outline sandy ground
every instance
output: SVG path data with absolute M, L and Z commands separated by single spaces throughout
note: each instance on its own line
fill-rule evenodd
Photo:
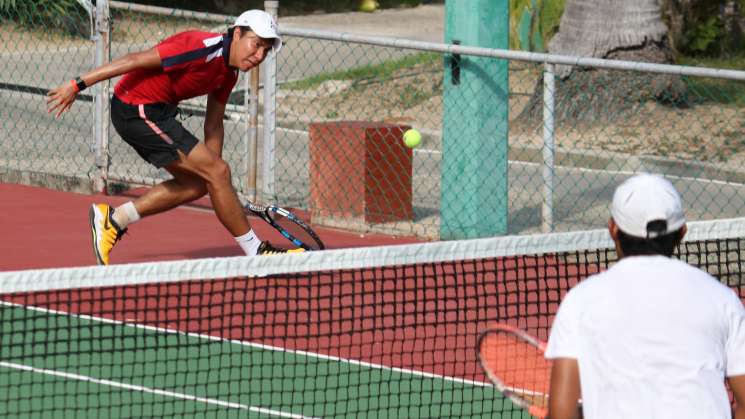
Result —
M 362 13 L 358 12 L 348 13 L 319 14 L 285 17 L 280 20 L 280 28 L 285 27 L 324 30 L 369 35 L 397 37 L 432 42 L 444 42 L 444 29 L 445 9 L 444 5 L 423 5 L 415 8 L 403 8 L 380 10 L 373 13 Z

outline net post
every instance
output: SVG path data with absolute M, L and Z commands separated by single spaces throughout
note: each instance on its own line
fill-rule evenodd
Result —
M 542 172 L 543 178 L 542 226 L 542 232 L 547 233 L 552 232 L 554 227 L 553 210 L 553 199 L 555 179 L 555 123 L 554 119 L 555 101 L 554 90 L 555 92 L 555 65 L 550 63 L 544 63 L 543 91 L 543 168 Z
M 276 51 L 272 50 L 267 56 L 263 64 L 264 98 L 263 120 L 264 124 L 263 137 L 263 170 L 262 177 L 263 187 L 262 200 L 265 202 L 276 202 L 275 181 L 275 172 L 276 122 L 276 94 L 277 70 Z M 279 4 L 279 0 L 265 0 L 264 5 L 265 11 L 271 15 L 276 21 L 278 13 Z
M 108 148 L 109 132 L 109 119 L 110 105 L 109 101 L 110 81 L 106 80 L 96 84 L 94 95 L 94 117 L 95 163 L 97 170 L 94 180 L 94 189 L 98 192 L 105 192 L 107 186 L 109 162 Z M 94 38 L 95 44 L 94 67 L 99 67 L 110 60 L 110 17 L 108 0 L 98 0 L 95 6 L 95 31 Z

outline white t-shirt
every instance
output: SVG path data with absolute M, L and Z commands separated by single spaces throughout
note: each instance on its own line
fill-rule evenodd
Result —
M 724 384 L 724 376 L 745 375 L 745 308 L 735 293 L 706 273 L 677 260 L 659 256 L 626 257 L 605 272 L 595 275 L 580 283 L 569 292 L 561 304 L 552 328 L 545 358 L 572 358 L 578 360 L 584 418 L 593 418 L 731 418 L 731 409 Z

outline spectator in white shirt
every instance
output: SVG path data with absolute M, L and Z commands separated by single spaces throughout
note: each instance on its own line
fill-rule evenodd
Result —
M 735 419 L 745 419 L 745 308 L 736 293 L 708 274 L 670 256 L 687 231 L 680 196 L 671 183 L 658 175 L 636 175 L 623 183 L 615 191 L 608 228 L 620 260 L 605 272 L 592 276 L 572 289 L 563 300 L 552 327 L 545 358 L 553 360 L 548 416 L 552 419 L 576 418 L 677 418 L 732 418 L 732 412 L 725 384 L 728 380 L 736 400 Z

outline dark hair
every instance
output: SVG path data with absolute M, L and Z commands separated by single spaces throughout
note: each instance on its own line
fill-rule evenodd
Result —
M 241 37 L 242 37 L 247 33 L 252 31 L 251 27 L 247 26 L 233 26 L 229 28 L 228 29 L 228 33 L 232 35 L 233 32 L 236 27 L 240 29 L 241 31 Z
M 618 234 L 618 241 L 624 256 L 657 255 L 661 255 L 671 257 L 682 238 L 682 228 L 666 234 L 658 235 L 661 232 L 666 231 L 667 223 L 665 220 L 656 220 L 647 224 L 648 237 L 644 238 L 628 235 L 619 229 Z

